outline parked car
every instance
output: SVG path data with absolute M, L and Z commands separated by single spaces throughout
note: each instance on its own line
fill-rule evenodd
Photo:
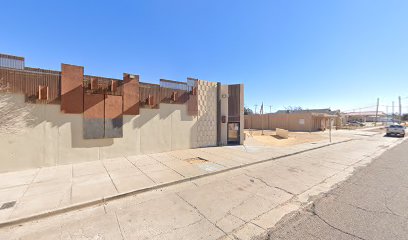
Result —
M 395 125 L 391 125 L 387 127 L 386 128 L 386 135 L 389 136 L 393 135 L 396 136 L 400 136 L 405 137 L 405 127 L 401 125 L 393 124 Z

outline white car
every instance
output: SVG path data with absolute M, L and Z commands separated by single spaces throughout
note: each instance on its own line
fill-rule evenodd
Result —
M 386 135 L 388 136 L 393 135 L 398 136 L 396 135 L 404 137 L 405 135 L 405 127 L 401 125 L 391 125 L 387 127 L 386 128 Z

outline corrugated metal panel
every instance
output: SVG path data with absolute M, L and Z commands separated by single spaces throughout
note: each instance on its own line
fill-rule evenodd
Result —
M 4 68 L 0 68 L 0 81 L 3 85 L 7 87 L 8 91 L 19 93 L 22 93 L 26 95 L 26 100 L 30 102 L 41 103 L 60 103 L 59 91 L 60 93 L 60 83 L 61 75 L 57 72 L 52 71 L 48 72 L 47 70 L 26 68 L 26 70 L 10 69 Z M 44 86 L 48 87 L 48 100 L 39 100 L 39 86 Z
M 160 101 L 162 103 L 163 103 L 183 104 L 187 102 L 189 97 L 189 91 L 188 93 L 189 88 L 187 84 L 187 83 L 173 81 L 169 80 L 161 79 L 160 82 L 160 96 L 161 94 Z
M 198 81 L 197 79 L 189 78 L 188 77 L 187 82 L 188 90 L 189 94 L 187 102 L 187 111 L 190 116 L 197 116 L 198 114 L 198 98 L 197 93 Z
M 143 83 L 141 81 L 139 86 L 140 88 L 140 107 L 151 108 L 159 108 L 160 98 L 160 85 L 155 84 Z
M 15 56 L 3 54 L 0 54 L 0 67 L 9 68 L 15 69 L 24 70 L 24 58 L 22 57 Z
M 122 95 L 123 87 L 123 81 L 118 79 L 99 77 L 100 76 L 95 76 L 85 75 L 84 78 L 84 84 L 83 84 L 85 93 L 86 92 L 93 93 L 105 94 L 114 95 Z M 92 79 L 96 80 L 98 84 L 98 85 L 96 89 L 91 89 L 91 81 Z M 115 88 L 112 92 L 112 85 L 116 85 L 116 90 Z

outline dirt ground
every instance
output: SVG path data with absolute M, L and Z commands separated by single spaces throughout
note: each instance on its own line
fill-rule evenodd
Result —
M 289 132 L 289 139 L 283 139 L 277 136 L 276 135 L 275 131 L 268 130 L 264 130 L 264 136 L 261 130 L 244 130 L 245 136 L 245 145 L 261 145 L 280 146 L 284 147 L 285 146 L 291 146 L 299 144 L 307 143 L 316 142 L 323 140 L 327 138 L 323 132 Z

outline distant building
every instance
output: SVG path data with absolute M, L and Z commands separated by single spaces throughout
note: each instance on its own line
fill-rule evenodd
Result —
M 376 121 L 380 122 L 385 121 L 387 116 L 386 113 L 385 113 L 381 111 L 378 112 L 378 115 L 376 115 L 376 111 L 362 111 L 358 112 L 349 112 L 344 114 L 347 122 L 352 121 L 370 122 L 374 122 Z M 376 119 L 377 117 L 377 121 Z
M 280 110 L 275 113 L 265 114 L 245 115 L 245 128 L 250 129 L 265 129 L 274 130 L 277 128 L 282 128 L 291 131 L 323 131 L 330 128 L 330 122 L 332 122 L 332 127 L 338 127 L 342 125 L 342 119 L 340 116 L 340 111 L 333 111 L 329 109 L 312 109 L 308 110 Z
M 314 109 L 296 110 L 279 110 L 275 113 L 277 114 L 288 113 L 310 113 L 308 112 L 315 113 L 320 113 L 334 115 L 338 114 L 340 112 L 339 110 L 333 111 L 329 108 L 325 108 L 323 109 Z

